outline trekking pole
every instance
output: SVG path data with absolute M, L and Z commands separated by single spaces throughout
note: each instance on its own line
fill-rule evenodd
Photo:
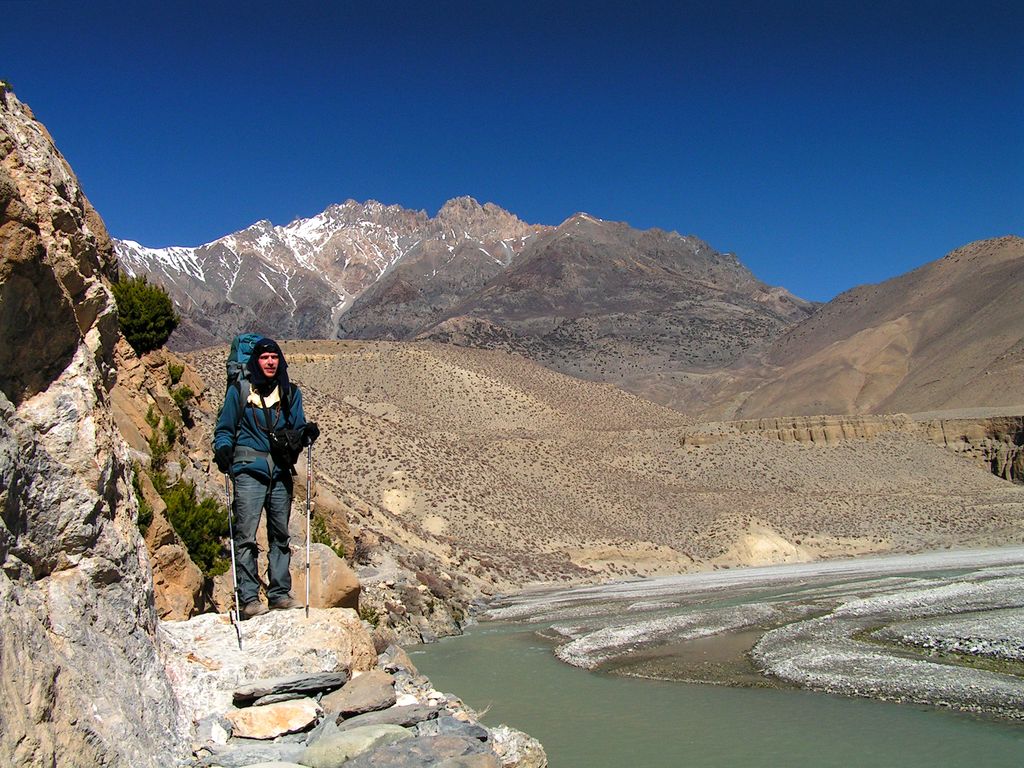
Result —
M 237 581 L 237 575 L 233 531 L 233 508 L 230 479 L 228 473 L 224 473 L 225 493 L 229 523 L 229 534 L 231 561 L 232 579 L 234 599 L 234 609 L 229 609 L 229 616 L 236 632 L 238 647 L 242 651 L 242 639 L 240 625 L 240 604 Z
M 311 522 L 311 498 L 312 452 L 312 445 L 310 442 L 307 446 L 306 499 L 306 548 L 305 571 L 305 616 L 308 620 L 309 615 L 310 589 L 310 548 L 311 536 L 310 532 Z

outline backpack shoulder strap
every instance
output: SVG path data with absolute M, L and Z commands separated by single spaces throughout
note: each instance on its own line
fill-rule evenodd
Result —
M 289 386 L 286 390 L 282 390 L 281 397 L 281 405 L 285 420 L 285 428 L 292 429 L 291 411 L 291 407 L 297 387 L 295 383 L 289 381 Z
M 234 386 L 238 389 L 239 395 L 239 405 L 235 422 L 235 436 L 237 440 L 237 435 L 244 413 L 251 390 L 251 383 L 247 378 L 241 377 L 234 382 Z

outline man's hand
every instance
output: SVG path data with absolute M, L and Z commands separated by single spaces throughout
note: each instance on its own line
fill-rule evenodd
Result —
M 318 425 L 314 422 L 309 421 L 303 426 L 303 444 L 307 446 L 312 445 L 320 435 L 320 431 Z
M 227 474 L 231 468 L 233 463 L 233 446 L 226 444 L 215 449 L 214 458 L 216 465 L 221 472 Z

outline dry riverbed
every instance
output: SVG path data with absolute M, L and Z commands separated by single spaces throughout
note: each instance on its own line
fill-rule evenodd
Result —
M 574 666 L 633 676 L 747 686 L 796 686 L 839 694 L 941 706 L 1013 720 L 1024 720 L 1024 548 L 954 551 L 726 571 L 521 594 L 494 603 L 484 618 L 544 623 L 540 633 L 556 641 L 556 656 Z

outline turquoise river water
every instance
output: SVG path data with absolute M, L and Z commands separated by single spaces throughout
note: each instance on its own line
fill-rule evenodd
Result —
M 1024 727 L 934 708 L 847 698 L 795 690 L 751 689 L 644 680 L 586 671 L 563 664 L 553 657 L 551 644 L 534 634 L 538 625 L 487 623 L 471 627 L 464 636 L 412 649 L 412 659 L 438 689 L 455 693 L 478 711 L 487 710 L 482 720 L 489 725 L 504 723 L 528 733 L 543 742 L 552 768 L 672 768 L 813 767 L 995 768 L 1024 766 Z

